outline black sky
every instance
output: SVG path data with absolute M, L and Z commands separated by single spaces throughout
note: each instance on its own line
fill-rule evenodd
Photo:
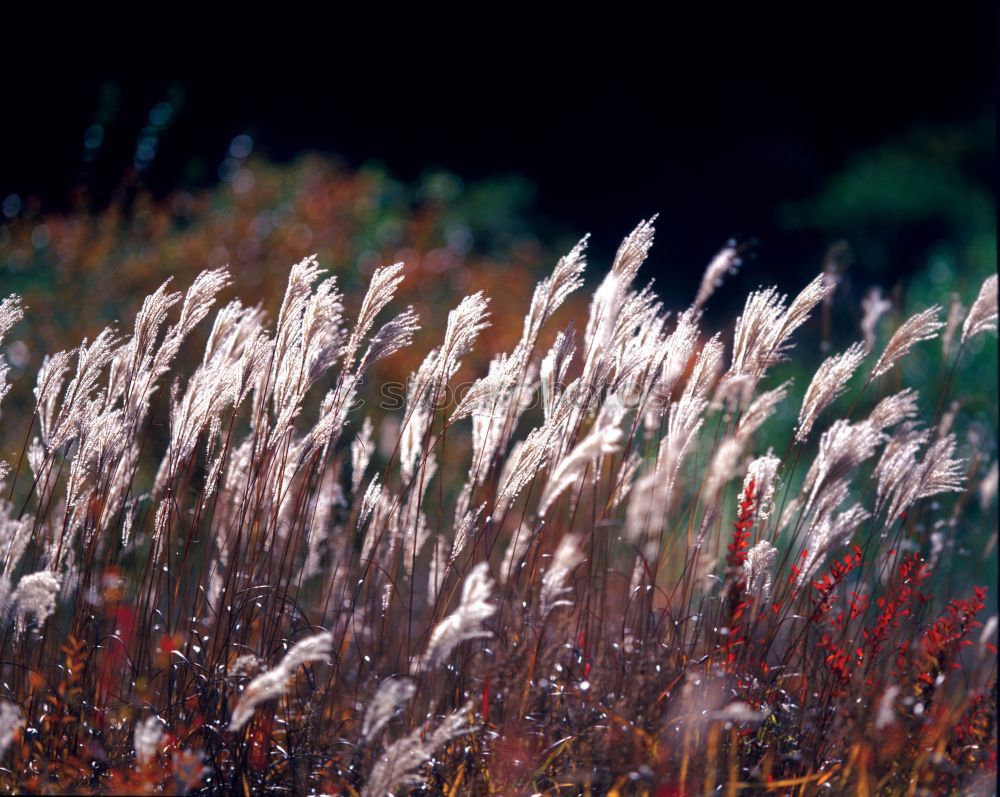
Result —
M 282 160 L 309 148 L 337 153 L 354 165 L 376 159 L 401 178 L 411 179 L 430 167 L 443 167 L 469 178 L 519 172 L 536 184 L 539 217 L 566 232 L 592 231 L 597 252 L 607 251 L 641 217 L 660 212 L 659 258 L 685 269 L 697 269 L 730 236 L 761 238 L 761 257 L 767 257 L 776 204 L 812 193 L 853 154 L 920 123 L 963 122 L 994 109 L 996 19 L 992 2 L 950 6 L 832 5 L 824 11 L 733 11 L 719 4 L 653 16 L 634 10 L 542 27 L 537 20 L 484 7 L 448 28 L 399 20 L 389 10 L 366 19 L 322 23 L 303 16 L 252 34 L 235 24 L 201 34 L 198 40 L 167 39 L 167 50 L 147 48 L 141 36 L 99 44 L 81 29 L 66 41 L 7 51 L 0 145 L 0 194 L 38 195 L 47 207 L 59 207 L 84 175 L 97 201 L 120 179 L 150 108 L 178 86 L 185 96 L 179 115 L 164 136 L 147 180 L 155 190 L 168 190 L 187 178 L 191 162 L 219 163 L 232 136 L 250 131 L 259 150 Z M 83 133 L 100 113 L 102 87 L 116 86 L 120 96 L 98 164 L 82 171 Z M 799 256 L 774 246 L 769 254 L 778 259 Z

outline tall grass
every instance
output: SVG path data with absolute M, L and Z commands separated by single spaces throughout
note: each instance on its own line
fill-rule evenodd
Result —
M 177 365 L 189 338 L 210 316 L 230 277 L 223 268 L 205 272 L 182 293 L 166 284 L 146 299 L 130 331 L 106 331 L 72 351 L 49 355 L 38 374 L 34 418 L 17 419 L 26 443 L 7 469 L 0 527 L 4 622 L 0 663 L 0 788 L 31 792 L 447 794 L 986 794 L 996 768 L 996 616 L 982 626 L 987 591 L 969 584 L 943 595 L 950 534 L 972 503 L 994 507 L 997 474 L 987 439 L 958 440 L 946 402 L 952 373 L 972 339 L 997 328 L 997 281 L 990 277 L 964 317 L 931 308 L 905 321 L 879 350 L 876 333 L 886 302 L 866 302 L 862 341 L 817 363 L 792 429 L 777 410 L 792 403 L 792 386 L 768 375 L 784 359 L 812 357 L 795 339 L 834 286 L 822 273 L 791 299 L 770 288 L 751 293 L 730 335 L 702 333 L 702 308 L 739 253 L 727 249 L 711 264 L 693 305 L 671 317 L 652 290 L 633 285 L 654 237 L 645 221 L 625 239 L 578 328 L 549 329 L 554 311 L 584 283 L 585 239 L 535 289 L 518 342 L 471 385 L 455 384 L 463 360 L 490 331 L 489 297 L 473 293 L 448 313 L 441 340 L 414 373 L 375 386 L 366 382 L 371 366 L 410 345 L 421 321 L 410 308 L 387 313 L 404 274 L 401 265 L 376 270 L 365 297 L 344 297 L 311 257 L 294 266 L 273 327 L 260 309 L 232 302 L 215 311 L 203 354 L 193 371 Z M 929 406 L 917 385 L 890 391 L 888 375 L 943 328 L 952 345 L 937 406 Z M 0 333 L 7 334 L 24 312 L 15 296 L 0 307 Z M 761 450 L 763 430 L 785 447 Z

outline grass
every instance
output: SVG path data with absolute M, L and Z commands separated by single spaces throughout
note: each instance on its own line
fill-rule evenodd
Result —
M 902 359 L 928 356 L 944 324 L 935 308 L 905 323 L 882 346 L 857 348 L 835 368 L 808 363 L 817 373 L 795 426 L 776 410 L 797 400 L 769 375 L 780 362 L 811 360 L 814 309 L 834 297 L 822 274 L 790 301 L 773 290 L 752 293 L 732 331 L 712 337 L 701 328 L 701 310 L 727 266 L 724 252 L 692 306 L 669 320 L 657 296 L 632 284 L 652 242 L 653 224 L 644 222 L 626 240 L 591 302 L 589 317 L 560 331 L 551 318 L 583 282 L 585 240 L 537 286 L 519 338 L 470 384 L 461 369 L 490 332 L 489 297 L 471 293 L 442 321 L 391 308 L 405 269 L 377 269 L 365 296 L 344 296 L 309 257 L 294 266 L 273 326 L 259 308 L 216 304 L 231 279 L 222 268 L 202 273 L 182 294 L 166 285 L 146 299 L 130 332 L 108 331 L 42 364 L 33 417 L 9 419 L 25 442 L 6 475 L 0 539 L 4 620 L 0 657 L 0 789 L 31 793 L 646 794 L 988 794 L 996 770 L 996 639 L 995 597 L 948 571 L 964 527 L 995 525 L 996 468 L 989 437 L 965 434 L 964 418 L 947 411 L 952 375 L 970 342 L 996 329 L 996 282 L 971 304 L 938 385 L 889 390 Z M 414 370 L 392 371 L 422 325 L 445 329 Z M 0 330 L 8 334 L 24 313 L 16 296 L 0 308 Z M 214 314 L 203 355 L 193 359 L 187 348 Z M 840 394 L 855 373 L 863 386 Z M 785 445 L 762 451 L 762 436 Z

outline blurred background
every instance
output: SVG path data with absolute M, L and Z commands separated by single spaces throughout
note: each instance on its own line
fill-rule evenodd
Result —
M 850 244 L 851 279 L 891 289 L 898 280 L 927 272 L 939 287 L 962 287 L 961 274 L 993 267 L 995 247 L 995 8 L 985 1 L 946 15 L 883 4 L 804 13 L 698 10 L 609 15 L 550 28 L 516 14 L 479 28 L 459 17 L 455 28 L 343 17 L 316 25 L 315 39 L 303 39 L 303 20 L 291 19 L 293 39 L 278 21 L 266 34 L 246 30 L 238 16 L 210 32 L 191 26 L 161 50 L 143 38 L 116 37 L 105 42 L 77 30 L 61 35 L 27 22 L 3 56 L 5 112 L 0 129 L 0 191 L 4 224 L 1 268 L 15 291 L 25 282 L 50 280 L 62 261 L 79 261 L 89 242 L 65 243 L 59 224 L 113 209 L 141 240 L 157 234 L 185 231 L 210 217 L 238 230 L 205 252 L 185 251 L 193 269 L 225 259 L 253 285 L 261 268 L 285 269 L 287 264 L 260 259 L 276 232 L 320 253 L 345 231 L 325 229 L 336 212 L 353 209 L 367 230 L 335 253 L 337 268 L 355 267 L 372 253 L 412 243 L 393 220 L 428 209 L 445 214 L 439 239 L 422 242 L 504 259 L 542 247 L 547 259 L 590 231 L 595 263 L 608 263 L 620 238 L 640 219 L 659 212 L 657 248 L 647 270 L 682 298 L 693 294 L 703 266 L 726 241 L 753 242 L 754 267 L 733 285 L 733 298 L 759 282 L 778 280 L 790 286 L 820 265 L 827 246 L 841 238 Z M 309 187 L 322 207 L 290 211 Z M 360 213 L 358 191 L 371 201 L 371 214 Z M 119 266 L 102 251 L 105 277 Z M 715 308 L 723 317 L 731 310 L 721 298 Z
M 790 286 L 820 265 L 827 246 L 842 238 L 851 245 L 851 279 L 891 289 L 898 280 L 927 272 L 938 286 L 962 288 L 954 279 L 992 266 L 995 249 L 995 4 L 981 1 L 945 15 L 885 4 L 804 12 L 689 10 L 647 14 L 625 11 L 550 28 L 514 13 L 483 27 L 457 16 L 442 24 L 343 17 L 310 25 L 290 14 L 265 33 L 247 30 L 239 14 L 211 31 L 191 24 L 158 48 L 147 26 L 141 36 L 102 39 L 81 29 L 58 34 L 36 20 L 19 27 L 3 57 L 5 112 L 0 129 L 0 194 L 4 224 L 0 265 L 11 290 L 52 279 L 63 261 L 80 261 L 90 239 L 67 243 L 59 224 L 113 209 L 142 241 L 154 215 L 157 235 L 190 229 L 210 216 L 239 230 L 203 252 L 186 251 L 192 269 L 226 259 L 253 284 L 261 268 L 285 269 L 287 264 L 259 258 L 277 231 L 320 253 L 345 231 L 326 231 L 335 209 L 359 208 L 350 184 L 372 202 L 363 235 L 336 252 L 338 269 L 413 243 L 392 220 L 429 208 L 444 213 L 440 238 L 423 243 L 457 248 L 503 259 L 541 246 L 547 259 L 590 231 L 595 264 L 607 263 L 621 237 L 640 219 L 659 212 L 657 248 L 647 270 L 682 298 L 692 295 L 705 262 L 728 240 L 755 242 L 753 268 L 731 286 L 733 298 L 759 282 L 778 280 Z M 308 183 L 321 206 L 288 213 Z M 126 252 L 100 253 L 105 278 Z M 262 195 L 256 172 L 284 185 Z M 730 310 L 722 296 L 714 308 L 724 317 Z M 263 213 L 274 218 L 247 230 Z
M 30 386 L 44 353 L 71 347 L 111 323 L 127 331 L 142 298 L 170 276 L 181 289 L 203 268 L 228 264 L 236 280 L 229 293 L 276 311 L 290 264 L 313 252 L 336 274 L 353 302 L 375 266 L 403 260 L 408 266 L 403 301 L 414 303 L 425 328 L 415 347 L 388 365 L 395 374 L 415 366 L 440 336 L 446 311 L 467 293 L 484 288 L 492 298 L 493 326 L 470 369 L 478 374 L 489 357 L 514 345 L 534 282 L 585 233 L 591 233 L 589 277 L 601 277 L 621 239 L 640 220 L 658 212 L 657 242 L 640 278 L 654 280 L 668 307 L 687 307 L 711 256 L 730 241 L 747 246 L 743 264 L 708 305 L 707 329 L 730 328 L 747 292 L 765 283 L 794 293 L 822 268 L 837 277 L 837 294 L 806 345 L 838 351 L 859 338 L 860 300 L 875 285 L 894 303 L 881 340 L 908 314 L 929 305 L 971 304 L 984 277 L 996 268 L 996 10 L 982 1 L 947 13 L 883 4 L 791 12 L 703 8 L 566 20 L 557 27 L 511 12 L 502 19 L 421 20 L 339 17 L 331 22 L 275 12 L 266 32 L 248 30 L 239 14 L 210 30 L 185 18 L 177 32 L 163 19 L 136 35 L 100 41 L 85 27 L 56 32 L 40 20 L 10 25 L 12 44 L 0 57 L 4 72 L 4 112 L 0 127 L 0 290 L 22 294 L 31 308 L 5 344 L 15 386 L 4 407 L 8 420 L 31 405 Z M 979 336 L 955 373 L 963 414 L 955 427 L 988 468 L 996 450 L 996 337 Z M 907 362 L 899 382 L 924 384 L 928 413 L 950 364 L 937 341 Z M 801 393 L 820 359 L 815 347 L 807 359 L 782 367 Z M 3 455 L 16 456 L 25 430 L 4 424 Z M 582 294 L 563 317 L 586 312 Z M 148 38 L 162 24 L 166 47 Z M 93 9 L 84 15 L 88 26 L 101 25 Z

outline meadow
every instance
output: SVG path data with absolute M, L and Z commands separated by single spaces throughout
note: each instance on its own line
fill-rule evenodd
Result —
M 465 296 L 438 295 L 416 308 L 401 301 L 436 278 L 405 263 L 369 265 L 366 282 L 328 270 L 315 255 L 290 259 L 283 288 L 255 281 L 277 310 L 237 299 L 243 278 L 220 265 L 158 286 L 126 318 L 44 358 L 30 379 L 33 398 L 3 413 L 4 437 L 19 441 L 4 464 L 1 505 L 0 789 L 14 793 L 723 795 L 750 794 L 991 794 L 996 772 L 996 594 L 971 578 L 958 553 L 996 570 L 996 428 L 969 421 L 955 377 L 972 350 L 996 345 L 997 277 L 988 276 L 977 293 L 904 315 L 876 289 L 866 294 L 849 341 L 829 341 L 820 320 L 842 297 L 832 272 L 753 291 L 721 332 L 705 328 L 705 310 L 742 255 L 728 246 L 709 264 L 693 301 L 642 285 L 637 275 L 653 244 L 654 222 L 644 220 L 624 240 L 610 265 L 587 266 L 587 238 L 559 259 L 530 292 L 505 292 L 502 269 L 480 290 L 487 267 L 464 266 Z M 0 334 L 9 342 L 33 310 L 14 294 L 0 305 Z M 932 361 L 925 379 L 903 383 L 907 361 Z M 995 373 L 984 375 L 980 397 L 996 413 Z M 790 362 L 807 375 L 802 384 L 779 377 Z

